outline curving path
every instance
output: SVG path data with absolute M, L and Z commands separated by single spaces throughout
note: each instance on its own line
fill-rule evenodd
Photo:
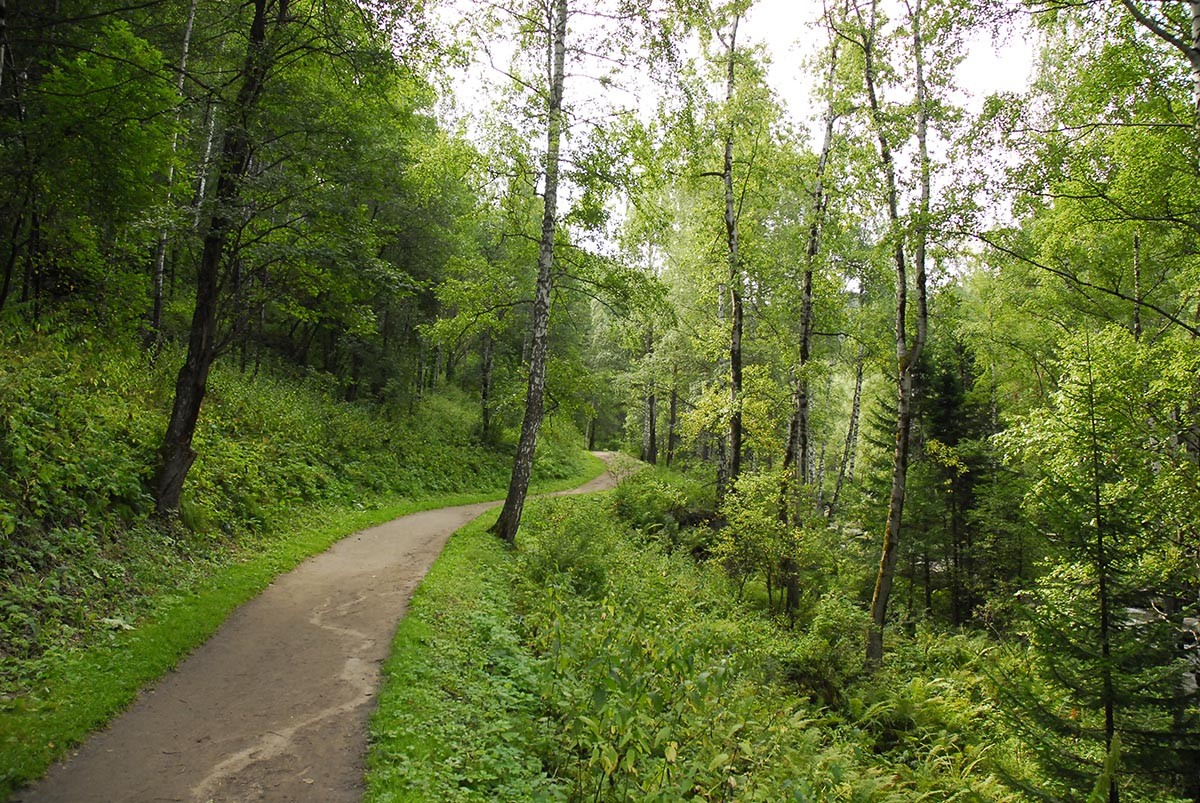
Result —
M 95 803 L 169 801 L 317 801 L 331 803 L 360 800 L 367 747 L 367 724 L 395 628 L 413 592 L 453 532 L 500 502 L 489 502 L 421 512 L 351 535 L 274 581 L 261 595 L 237 609 L 213 637 L 138 698 L 131 708 L 48 772 L 41 781 L 13 797 L 23 803 Z M 608 473 L 568 493 L 584 493 L 613 487 L 613 477 Z

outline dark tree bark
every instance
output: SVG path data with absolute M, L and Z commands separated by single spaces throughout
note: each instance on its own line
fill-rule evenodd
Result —
M 13 83 L 16 79 L 16 71 L 8 36 L 6 0 L 0 0 L 0 114 L 7 113 L 9 105 L 8 99 L 10 93 L 15 101 L 16 93 Z M 7 253 L 4 258 L 4 268 L 3 277 L 0 281 L 0 309 L 2 309 L 10 294 L 18 250 L 18 242 L 25 215 L 25 207 L 29 200 L 26 193 L 21 203 L 17 214 L 13 214 L 11 209 L 3 210 L 11 214 Z
M 548 11 L 548 32 L 550 36 L 548 73 L 550 77 L 548 104 L 544 202 L 538 262 L 538 272 L 531 324 L 529 375 L 524 415 L 507 496 L 499 517 L 490 531 L 508 543 L 513 543 L 520 523 L 531 474 L 538 435 L 543 418 L 552 286 L 552 273 L 557 225 L 557 197 L 559 178 L 560 143 L 563 125 L 562 108 L 568 8 L 567 0 L 554 0 Z
M 216 205 L 207 225 L 197 275 L 195 307 L 190 330 L 187 356 L 178 374 L 172 411 L 159 454 L 159 464 L 155 480 L 156 508 L 159 515 L 174 515 L 179 509 L 184 481 L 196 457 L 192 443 L 211 367 L 216 355 L 221 268 L 230 256 L 226 253 L 232 223 L 232 211 L 240 197 L 242 184 L 249 169 L 251 153 L 248 125 L 263 90 L 271 59 L 267 44 L 267 19 L 270 0 L 253 0 L 253 14 L 241 82 L 229 124 L 224 131 L 216 179 Z M 289 0 L 277 0 L 277 27 L 285 23 Z
M 658 460 L 657 434 L 656 430 L 657 410 L 657 396 L 652 389 L 646 400 L 646 429 L 644 437 L 644 453 L 643 460 L 652 465 L 656 465 Z
M 1133 284 L 1135 303 L 1133 307 L 1133 313 L 1132 330 L 1135 340 L 1140 340 L 1142 333 L 1141 308 L 1142 295 L 1141 278 L 1141 246 L 1139 234 L 1135 232 L 1133 240 Z
M 492 432 L 491 419 L 492 387 L 494 364 L 492 338 L 490 332 L 484 332 L 481 339 L 481 367 L 480 390 L 481 420 L 481 436 L 484 441 L 489 440 Z
M 642 461 L 656 466 L 658 457 L 657 434 L 656 430 L 657 420 L 657 396 L 654 378 L 652 374 L 648 380 L 643 399 L 643 435 L 641 457 Z M 653 336 L 653 326 L 647 329 L 644 341 L 644 353 L 647 357 L 653 353 L 654 345 Z
M 733 182 L 734 156 L 734 125 L 731 115 L 724 142 L 722 177 L 724 196 L 724 220 L 726 232 L 728 267 L 728 287 L 730 322 L 729 358 L 730 362 L 730 393 L 731 411 L 728 435 L 729 440 L 728 459 L 726 466 L 725 487 L 732 487 L 740 474 L 742 454 L 743 428 L 741 405 L 743 378 L 742 353 L 743 325 L 743 290 L 738 221 Z M 726 105 L 731 106 L 735 92 L 735 68 L 736 42 L 740 16 L 736 16 L 727 41 L 722 38 L 727 48 Z
M 677 442 L 676 426 L 677 422 L 678 407 L 677 366 L 673 366 L 672 373 L 672 385 L 669 399 L 668 416 L 668 426 L 666 450 L 666 465 L 670 467 L 674 459 Z

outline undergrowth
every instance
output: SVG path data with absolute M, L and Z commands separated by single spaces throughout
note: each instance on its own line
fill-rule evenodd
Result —
M 648 487 L 650 476 L 631 492 L 534 503 L 528 511 L 514 551 L 505 549 L 476 524 L 456 534 L 418 592 L 398 634 L 373 730 L 367 801 L 657 801 L 702 800 L 792 801 L 1013 800 L 985 765 L 993 743 L 984 726 L 991 707 L 974 666 L 979 645 L 964 637 L 916 639 L 883 675 L 863 679 L 859 651 L 864 618 L 856 604 L 829 594 L 811 606 L 815 613 L 794 631 L 784 630 L 735 598 L 730 582 L 715 562 L 698 562 L 669 526 L 659 526 L 663 509 L 685 510 L 688 492 Z M 828 705 L 812 693 L 816 676 L 837 687 Z

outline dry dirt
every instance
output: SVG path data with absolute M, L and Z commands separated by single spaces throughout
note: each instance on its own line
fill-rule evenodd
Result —
M 98 803 L 168 801 L 318 801 L 326 803 L 361 800 L 368 723 L 380 681 L 380 668 L 411 595 L 453 532 L 499 502 L 491 502 L 420 512 L 349 536 L 274 581 L 261 595 L 237 609 L 213 637 L 136 700 L 131 708 L 53 767 L 41 781 L 14 796 L 20 803 Z M 591 492 L 613 487 L 608 473 L 569 493 Z

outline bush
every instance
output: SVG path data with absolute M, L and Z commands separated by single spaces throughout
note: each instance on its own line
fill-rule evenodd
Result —
M 665 468 L 645 467 L 624 477 L 613 493 L 613 510 L 618 517 L 644 536 L 657 539 L 669 550 L 684 548 L 700 556 L 707 556 L 713 534 L 708 527 L 715 515 L 711 489 L 701 481 Z
M 396 644 L 395 661 L 376 719 L 369 800 L 600 800 L 891 801 L 929 799 L 1001 800 L 990 774 L 971 775 L 985 749 L 936 731 L 980 709 L 949 697 L 962 685 L 889 680 L 899 691 L 892 700 L 885 685 L 856 687 L 851 680 L 860 664 L 862 612 L 836 595 L 820 601 L 807 633 L 798 639 L 734 603 L 724 575 L 610 523 L 618 497 L 536 501 L 531 504 L 514 553 L 505 549 L 478 525 L 457 534 L 418 594 Z M 794 681 L 778 671 L 785 660 L 831 679 L 843 692 L 843 712 L 817 708 L 795 695 Z M 904 744 L 883 738 L 902 729 L 912 737 Z M 884 700 L 867 699 L 864 690 L 880 692 Z
M 856 603 L 835 594 L 828 594 L 818 601 L 809 615 L 800 621 L 801 630 L 795 639 L 775 641 L 772 656 L 778 664 L 781 678 L 795 685 L 808 694 L 812 701 L 824 706 L 832 706 L 841 702 L 843 694 L 850 682 L 862 676 L 864 671 L 863 646 L 869 620 L 867 613 Z
M 607 581 L 607 555 L 614 543 L 612 526 L 604 519 L 588 521 L 569 515 L 567 507 L 552 505 L 537 505 L 527 513 L 521 529 L 520 556 L 519 567 L 521 574 L 540 587 L 562 589 L 572 594 L 595 599 L 604 593 Z

